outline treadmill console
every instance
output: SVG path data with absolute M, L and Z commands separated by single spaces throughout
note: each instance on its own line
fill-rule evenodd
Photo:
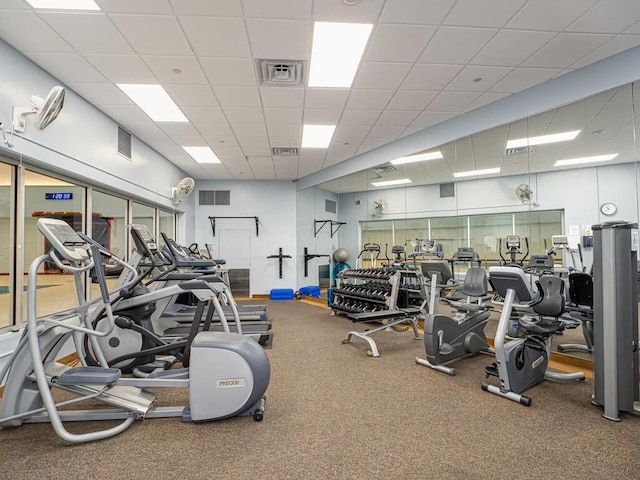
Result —
M 477 261 L 477 256 L 473 248 L 474 247 L 459 247 L 457 251 L 454 255 L 456 261 Z
M 157 245 L 156 240 L 146 226 L 141 224 L 131 224 L 130 228 L 135 231 L 139 234 L 139 238 L 134 235 L 133 237 L 136 244 L 136 246 L 139 251 L 142 250 L 138 244 L 141 239 L 145 244 L 147 248 L 153 252 L 157 250 Z
M 569 247 L 569 243 L 568 238 L 566 235 L 553 235 L 551 238 L 552 244 L 555 249 L 565 249 Z
M 89 260 L 88 245 L 69 224 L 62 220 L 42 217 L 38 219 L 37 226 L 39 230 L 51 244 L 54 250 L 65 259 L 70 261 L 83 262 Z
M 521 245 L 520 237 L 517 235 L 508 235 L 506 238 L 506 245 L 507 249 L 519 249 Z

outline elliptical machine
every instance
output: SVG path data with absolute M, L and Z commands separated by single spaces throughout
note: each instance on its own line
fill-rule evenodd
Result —
M 467 271 L 461 292 L 467 296 L 467 302 L 449 302 L 459 312 L 453 317 L 437 314 L 439 298 L 439 288 L 436 274 L 432 275 L 429 311 L 425 318 L 424 331 L 424 339 L 426 358 L 416 357 L 416 363 L 454 376 L 456 372 L 454 368 L 445 366 L 445 364 L 464 356 L 490 349 L 484 331 L 491 309 L 480 300 L 487 294 L 488 284 L 486 271 L 479 267 L 472 267 Z M 472 297 L 478 300 L 472 303 Z
M 553 334 L 567 328 L 576 328 L 580 322 L 571 318 L 561 317 L 565 310 L 564 280 L 556 276 L 542 276 L 536 283 L 538 295 L 530 304 L 536 316 L 523 316 L 518 319 L 518 326 L 524 336 L 506 341 L 507 332 L 511 322 L 510 317 L 516 293 L 512 288 L 508 288 L 494 341 L 496 362 L 486 368 L 487 377 L 492 376 L 498 377 L 500 385 L 496 386 L 483 381 L 481 386 L 483 390 L 498 395 L 526 406 L 531 406 L 532 402 L 531 398 L 521 394 L 546 378 L 561 380 L 584 380 L 585 376 L 582 372 L 570 373 L 558 373 L 547 370 Z

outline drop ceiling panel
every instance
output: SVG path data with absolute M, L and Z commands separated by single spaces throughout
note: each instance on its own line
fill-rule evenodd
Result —
M 306 21 L 261 19 L 247 19 L 247 26 L 253 57 L 261 59 L 294 60 L 304 60 L 308 58 L 310 43 L 311 22 Z
M 199 132 L 197 130 L 192 124 L 183 122 L 159 122 L 158 124 L 161 130 L 171 137 L 199 136 Z
M 430 38 L 432 37 L 436 30 L 436 26 L 395 25 L 393 24 L 379 24 L 375 30 L 366 51 L 365 61 L 415 62 L 421 54 Z
M 499 30 L 484 28 L 480 29 L 476 28 L 462 27 L 440 27 L 433 37 L 420 57 L 418 62 L 427 63 L 466 64 L 475 56 L 496 33 Z
M 250 138 L 244 138 L 240 141 L 240 145 L 245 155 L 261 156 L 270 155 L 271 151 L 269 141 L 267 137 L 254 137 Z
M 514 30 L 502 30 L 491 40 L 486 45 L 471 62 L 472 64 L 503 66 L 518 66 L 533 54 L 554 38 L 556 34 L 551 32 L 518 31 Z
M 640 35 L 619 35 L 608 41 L 588 54 L 572 65 L 572 67 L 577 69 L 610 56 L 614 55 L 630 48 L 640 45 Z
M 342 114 L 342 110 L 336 109 L 305 109 L 303 113 L 303 123 L 306 124 L 329 125 L 336 125 L 339 121 Z
M 74 49 L 58 34 L 33 12 L 11 11 L 3 11 L 0 17 L 0 30 L 2 39 L 10 44 L 19 50 L 30 52 L 74 52 Z M 30 32 L 26 36 L 25 32 Z
M 405 127 L 401 126 L 384 126 L 383 124 L 372 126 L 367 138 L 395 139 L 400 136 Z
M 149 118 L 141 109 L 134 105 L 103 105 L 100 109 L 118 123 L 129 122 L 145 122 L 149 121 Z
M 347 5 L 354 2 L 324 1 L 315 1 L 313 7 L 313 15 L 315 20 L 326 21 L 345 22 L 368 23 L 372 23 L 379 17 L 384 1 L 382 0 L 369 0 L 365 2 L 360 2 L 353 5 Z
M 562 71 L 558 69 L 538 68 L 527 68 L 521 67 L 513 70 L 491 88 L 492 91 L 501 92 L 507 92 L 514 93 L 523 90 L 532 86 L 543 82 L 552 78 Z
M 361 140 L 367 135 L 370 130 L 371 126 L 344 125 L 341 124 L 336 127 L 333 138 L 357 138 Z
M 213 58 L 207 57 L 200 60 L 201 65 L 211 84 L 215 86 L 219 85 L 256 86 L 257 82 L 253 63 L 251 59 L 237 58 Z
M 231 17 L 238 17 L 243 15 L 241 1 L 217 0 L 169 0 L 174 12 L 178 15 L 197 15 L 208 16 Z
M 543 30 L 559 32 L 563 30 L 593 6 L 599 0 L 564 0 L 560 2 L 553 0 L 537 0 L 530 1 L 507 23 L 507 28 L 521 29 L 526 30 Z
M 101 74 L 89 63 L 81 55 L 70 53 L 31 53 L 27 56 L 61 81 L 65 82 L 106 82 L 105 77 Z
M 483 93 L 483 94 L 468 106 L 466 110 L 469 111 L 479 108 L 490 103 L 492 103 L 510 95 L 510 93 L 502 92 L 498 92 L 494 93 L 492 92 Z
M 342 116 L 340 123 L 342 125 L 358 125 L 365 126 L 374 124 L 378 118 L 382 110 L 357 110 L 345 109 Z
M 357 152 L 359 154 L 364 153 L 387 143 L 388 143 L 388 139 L 372 138 L 367 137 L 361 144 Z
M 398 90 L 391 99 L 387 106 L 389 109 L 398 110 L 424 110 L 430 102 L 435 98 L 438 92 L 433 91 Z
M 251 124 L 247 123 L 245 124 L 232 124 L 231 126 L 235 134 L 239 139 L 245 137 L 254 137 L 267 136 L 267 132 L 264 123 L 255 124 Z
M 360 70 L 354 83 L 354 88 L 367 89 L 397 89 L 400 85 L 411 68 L 411 63 L 384 63 L 366 62 L 361 65 Z
M 350 92 L 348 89 L 336 89 L 314 88 L 307 88 L 305 96 L 305 108 L 338 108 L 342 109 L 345 105 Z
M 109 83 L 90 83 L 72 82 L 67 84 L 68 87 L 75 91 L 91 103 L 95 105 L 131 105 L 133 104 L 129 98 L 117 87 L 113 84 Z
M 270 145 L 273 147 L 283 147 L 287 148 L 294 147 L 299 147 L 301 143 L 301 136 L 277 136 L 269 135 Z
M 312 15 L 312 0 L 280 0 L 271 2 L 262 0 L 243 0 L 244 14 L 249 17 L 278 18 L 310 19 Z
M 486 0 L 482 2 L 478 2 L 475 0 L 458 0 L 447 16 L 443 23 L 447 25 L 486 27 L 503 27 L 513 16 L 528 0 Z
M 446 90 L 453 90 L 469 92 L 484 92 L 494 85 L 512 71 L 513 67 L 498 67 L 486 66 L 468 65 L 446 86 Z
M 195 53 L 201 56 L 220 57 L 250 57 L 251 54 L 243 20 L 239 18 L 187 17 L 179 17 L 180 23 Z
M 98 55 L 90 54 L 83 57 L 88 61 L 110 81 L 114 83 L 134 83 L 149 84 L 158 83 L 156 77 L 138 56 L 134 55 Z
M 159 151 L 159 148 L 165 148 L 170 147 L 173 152 L 177 152 L 180 157 L 186 154 L 186 152 L 177 146 L 174 141 L 169 138 L 166 133 L 161 130 L 155 123 L 149 121 L 147 122 L 136 122 L 126 121 L 121 124 L 131 133 L 153 146 L 153 148 Z
M 249 124 L 264 123 L 264 119 L 262 109 L 253 107 L 223 107 L 224 112 L 228 120 L 232 124 L 244 123 Z
M 199 65 L 195 56 L 152 56 L 146 55 L 141 57 L 144 62 L 154 74 L 159 81 L 164 84 L 195 85 L 208 85 L 207 79 Z
M 427 110 L 437 111 L 462 112 L 481 95 L 477 92 L 464 92 L 442 91 L 429 105 Z
M 381 17 L 381 21 L 392 23 L 402 23 L 421 24 L 436 25 L 442 22 L 449 11 L 455 0 L 430 0 L 428 3 L 423 0 L 387 0 L 384 7 Z
M 410 124 L 417 116 L 421 112 L 417 111 L 400 111 L 386 110 L 381 113 L 376 122 L 376 125 L 380 126 L 395 127 L 405 127 Z M 368 134 L 371 135 L 371 132 Z
M 165 89 L 176 103 L 181 107 L 190 105 L 197 106 L 217 106 L 218 103 L 209 85 L 165 85 Z
M 462 70 L 463 66 L 459 65 L 418 64 L 417 64 L 416 63 L 402 84 L 402 89 L 413 90 L 441 90 Z
M 114 54 L 133 54 L 134 52 L 125 39 L 105 14 L 83 13 L 64 13 L 42 12 L 38 15 L 54 29 L 79 53 Z
M 172 16 L 146 15 L 120 15 L 116 14 L 108 16 L 121 33 L 125 36 L 128 42 L 139 55 L 189 55 L 193 53 L 176 18 Z
M 302 123 L 302 115 L 303 111 L 302 109 L 284 108 L 264 108 L 264 115 L 265 119 L 268 123 L 279 124 L 287 124 Z
M 171 136 L 172 140 L 177 144 L 181 146 L 193 146 L 204 147 L 209 146 L 208 142 L 199 135 L 175 135 Z
M 214 90 L 216 96 L 220 104 L 224 107 L 260 107 L 262 106 L 259 93 L 257 87 L 241 86 L 217 86 Z
M 130 0 L 99 0 L 97 2 L 103 11 L 110 13 L 136 13 L 149 15 L 154 14 L 160 15 L 162 14 L 171 15 L 173 12 L 168 0 L 137 0 L 133 2 Z
M 221 108 L 214 106 L 186 105 L 180 107 L 182 111 L 192 123 L 222 123 L 226 122 L 226 118 Z
M 429 111 L 425 111 L 420 113 L 412 123 L 411 126 L 425 128 L 447 120 L 457 115 L 453 112 L 443 112 Z
M 358 89 L 353 89 L 347 102 L 346 107 L 352 109 L 384 109 L 389 100 L 394 94 L 394 90 L 380 90 Z
M 588 34 L 581 34 L 574 33 L 570 34 L 560 34 L 547 44 L 540 50 L 526 61 L 522 66 L 535 67 L 561 68 L 567 65 L 571 65 L 612 38 L 612 35 Z
M 239 145 L 233 133 L 228 126 L 230 134 L 226 132 L 216 133 L 208 133 L 207 129 L 203 129 L 199 128 L 204 124 L 198 124 L 196 126 L 204 138 L 207 142 L 214 150 L 219 148 L 223 148 L 226 146 L 235 147 L 239 148 Z
M 296 145 L 298 144 L 302 134 L 302 127 L 300 124 L 286 125 L 281 125 L 269 124 L 267 129 L 268 131 L 269 137 L 291 137 L 299 139 Z
M 290 108 L 302 108 L 304 103 L 305 89 L 303 88 L 289 87 L 260 87 L 259 91 L 262 101 L 263 107 Z

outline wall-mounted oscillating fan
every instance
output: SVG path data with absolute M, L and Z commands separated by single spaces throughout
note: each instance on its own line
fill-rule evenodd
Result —
M 172 195 L 173 203 L 177 205 L 181 202 L 181 199 L 187 197 L 194 191 L 195 187 L 195 180 L 190 177 L 184 177 L 177 185 L 177 186 L 172 188 Z
M 20 133 L 24 132 L 26 127 L 26 115 L 35 114 L 34 123 L 38 129 L 43 130 L 57 118 L 64 104 L 65 92 L 64 88 L 60 86 L 54 86 L 50 91 L 45 98 L 35 95 L 30 98 L 31 105 L 27 107 L 13 106 L 13 131 Z
M 519 184 L 516 189 L 516 196 L 523 204 L 528 205 L 539 206 L 539 203 L 533 200 L 534 196 L 534 192 L 528 184 Z
M 375 200 L 373 203 L 373 214 L 377 216 L 379 216 L 383 214 L 387 210 L 388 206 L 387 202 L 383 199 L 378 199 L 380 200 Z

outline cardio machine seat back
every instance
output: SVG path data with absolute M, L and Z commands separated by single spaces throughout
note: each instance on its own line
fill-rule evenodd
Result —
M 568 276 L 569 284 L 569 297 L 571 306 L 584 308 L 593 311 L 593 279 L 590 274 L 583 272 L 573 272 Z
M 567 322 L 560 319 L 565 310 L 565 299 L 564 288 L 565 284 L 562 278 L 554 276 L 543 276 L 535 283 L 538 290 L 538 298 L 532 305 L 533 310 L 537 317 L 523 317 L 519 319 L 519 326 L 528 333 L 538 334 L 546 337 L 568 326 Z
M 461 291 L 468 299 L 466 302 L 449 302 L 452 307 L 459 311 L 471 313 L 472 312 L 478 312 L 487 310 L 488 306 L 481 302 L 475 303 L 470 302 L 472 298 L 481 299 L 487 295 L 488 287 L 488 277 L 485 269 L 480 267 L 471 267 L 466 271 L 464 282 Z
M 495 266 L 489 268 L 489 282 L 493 288 L 494 294 L 498 294 L 501 298 L 505 298 L 508 289 L 512 289 L 515 293 L 516 301 L 521 304 L 529 304 L 536 299 L 536 293 L 532 288 L 525 272 L 519 268 L 511 266 Z M 519 307 L 516 303 L 513 307 Z

